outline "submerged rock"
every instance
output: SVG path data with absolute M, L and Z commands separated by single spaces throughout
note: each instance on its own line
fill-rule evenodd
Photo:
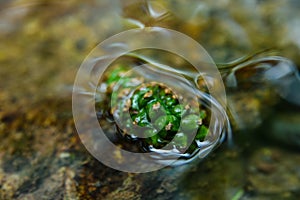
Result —
M 300 112 L 280 112 L 274 116 L 270 119 L 268 125 L 267 123 L 268 131 L 263 132 L 270 140 L 277 141 L 275 142 L 284 146 L 295 148 L 299 150 L 300 150 Z M 296 110 L 298 109 L 297 107 Z

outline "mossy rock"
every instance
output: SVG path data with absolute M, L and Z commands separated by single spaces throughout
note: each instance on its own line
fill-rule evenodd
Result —
M 96 104 L 96 109 L 108 109 L 107 113 L 111 115 L 117 123 L 116 124 L 119 135 L 123 138 L 135 143 L 144 151 L 149 152 L 155 149 L 175 150 L 181 153 L 192 153 L 199 148 L 199 142 L 204 141 L 209 131 L 208 127 L 210 114 L 209 110 L 201 105 L 197 100 L 189 98 L 184 93 L 187 91 L 174 91 L 165 84 L 155 81 L 146 81 L 141 77 L 131 77 L 132 74 L 128 73 L 129 66 L 118 65 L 113 67 L 102 81 L 107 86 L 106 93 L 107 99 L 105 105 Z

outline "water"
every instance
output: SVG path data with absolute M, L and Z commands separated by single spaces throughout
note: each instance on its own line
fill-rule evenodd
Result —
M 159 160 L 181 157 L 187 161 L 176 162 L 177 164 L 190 162 L 195 159 L 204 158 L 217 145 L 223 142 L 226 136 L 231 134 L 230 126 L 226 112 L 220 103 L 210 95 L 208 90 L 206 93 L 198 89 L 198 79 L 199 73 L 191 71 L 193 68 L 186 62 L 178 60 L 178 63 L 183 64 L 184 68 L 173 64 L 172 67 L 157 61 L 147 59 L 142 52 L 139 52 L 119 60 L 112 68 L 108 68 L 103 80 L 99 84 L 96 94 L 101 96 L 96 98 L 96 111 L 100 113 L 99 118 L 108 118 L 108 122 L 115 121 L 121 136 L 127 138 L 129 143 L 134 142 L 136 146 L 140 146 L 139 143 L 143 144 L 141 148 L 148 152 L 155 152 Z M 206 129 L 210 128 L 210 134 L 203 138 L 192 143 L 188 142 L 193 137 L 198 137 L 193 132 L 198 131 L 199 135 L 201 128 L 197 126 L 198 130 L 189 129 L 184 131 L 184 124 L 182 125 L 181 121 L 190 117 L 197 116 L 202 112 L 206 117 L 201 118 L 201 125 Z M 176 140 L 175 133 L 180 132 L 185 139 L 178 146 L 175 142 L 171 142 L 172 139 Z M 160 135 L 165 135 L 161 138 L 151 137 L 151 139 L 141 139 L 148 136 L 142 135 L 150 132 L 153 131 Z M 148 108 L 148 104 L 158 105 L 162 109 L 160 113 L 154 110 L 152 116 Z M 161 57 L 177 57 L 160 50 Z M 164 116 L 173 120 L 170 121 L 159 122 Z M 136 100 L 141 92 L 148 97 Z M 181 111 L 178 112 L 172 111 L 180 105 Z M 141 105 L 141 99 L 149 103 L 145 105 Z M 166 123 L 161 127 L 156 127 L 161 123 Z M 130 125 L 137 123 L 137 128 Z M 95 64 L 95 68 L 102 66 Z M 167 128 L 169 122 L 171 127 Z M 157 96 L 152 98 L 152 95 Z
M 235 1 L 223 0 L 218 3 L 206 0 L 185 2 L 181 1 L 141 1 L 121 2 L 96 1 L 80 2 L 75 0 L 67 3 L 50 2 L 32 3 L 28 1 L 5 1 L 0 3 L 0 136 L 0 199 L 20 199 L 31 198 L 60 199 L 64 198 L 99 199 L 141 198 L 146 199 L 158 198 L 163 199 L 179 198 L 184 199 L 298 199 L 300 186 L 299 133 L 299 71 L 299 25 L 299 4 L 296 0 L 254 1 L 239 0 Z M 234 78 L 232 68 L 226 70 L 226 90 L 229 118 L 234 120 L 233 126 L 232 144 L 228 146 L 226 142 L 199 162 L 195 162 L 146 174 L 133 174 L 121 172 L 106 167 L 92 158 L 80 141 L 75 130 L 72 116 L 71 101 L 72 86 L 79 66 L 96 45 L 108 37 L 125 30 L 146 26 L 154 26 L 174 29 L 190 36 L 201 44 L 217 64 L 228 63 L 242 57 L 270 48 L 277 51 L 248 61 L 248 68 L 235 68 Z M 161 59 L 169 62 L 167 66 L 182 66 L 182 62 L 168 57 Z M 153 52 L 145 55 L 154 60 L 160 57 Z M 250 66 L 254 67 L 255 71 L 248 72 Z M 122 159 L 121 155 L 117 153 L 113 155 Z M 181 69 L 182 75 L 187 72 Z

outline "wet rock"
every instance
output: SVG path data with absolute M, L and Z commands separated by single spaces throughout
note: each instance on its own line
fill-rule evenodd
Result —
M 291 147 L 295 148 L 299 150 L 300 148 L 300 113 L 298 112 L 280 112 L 272 117 L 269 121 L 269 124 L 268 124 L 270 128 L 265 134 L 269 139 L 275 141 L 279 144 L 289 147 Z M 299 108 L 295 108 L 296 111 Z
M 251 187 L 252 192 L 256 195 L 277 195 L 281 196 L 287 193 L 293 193 L 299 190 L 300 184 L 300 177 L 299 171 L 300 167 L 298 163 L 300 162 L 300 158 L 297 152 L 289 151 L 274 147 L 270 148 L 261 148 L 257 149 L 251 157 L 249 161 L 248 168 L 248 173 L 247 178 Z

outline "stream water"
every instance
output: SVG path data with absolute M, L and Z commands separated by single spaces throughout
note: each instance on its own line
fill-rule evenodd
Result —
M 62 2 L 45 0 L 37 2 L 22 0 L 0 1 L 0 195 L 0 199 L 231 199 L 298 199 L 300 192 L 300 80 L 299 76 L 300 56 L 300 3 L 295 0 L 239 0 L 235 1 L 225 0 L 215 1 L 201 0 L 182 1 L 178 0 L 126 1 L 88 1 L 84 2 L 75 0 Z M 217 149 L 190 163 L 180 166 L 163 168 L 158 171 L 141 174 L 122 172 L 109 168 L 98 161 L 88 152 L 77 133 L 72 114 L 72 94 L 74 81 L 79 67 L 90 58 L 98 59 L 97 44 L 122 31 L 150 26 L 171 29 L 187 35 L 199 43 L 214 61 L 219 70 L 225 87 L 227 107 L 220 103 L 228 116 L 230 123 L 230 138 L 221 142 Z M 166 65 L 185 77 L 198 72 L 186 70 L 188 63 L 184 59 L 166 54 L 161 51 L 149 50 L 135 54 L 134 63 L 152 64 L 167 70 Z M 107 149 L 106 155 L 112 156 L 121 162 L 125 159 L 120 152 L 111 152 Z M 108 134 L 114 134 L 116 130 L 111 129 L 110 124 L 100 120 Z M 200 56 L 193 50 L 185 52 L 190 57 Z M 201 88 L 202 79 L 199 77 L 192 80 Z M 156 81 L 162 79 L 148 73 L 146 74 Z M 80 91 L 89 95 L 89 88 Z M 181 45 L 180 40 L 172 45 Z M 169 85 L 175 85 L 174 80 Z

